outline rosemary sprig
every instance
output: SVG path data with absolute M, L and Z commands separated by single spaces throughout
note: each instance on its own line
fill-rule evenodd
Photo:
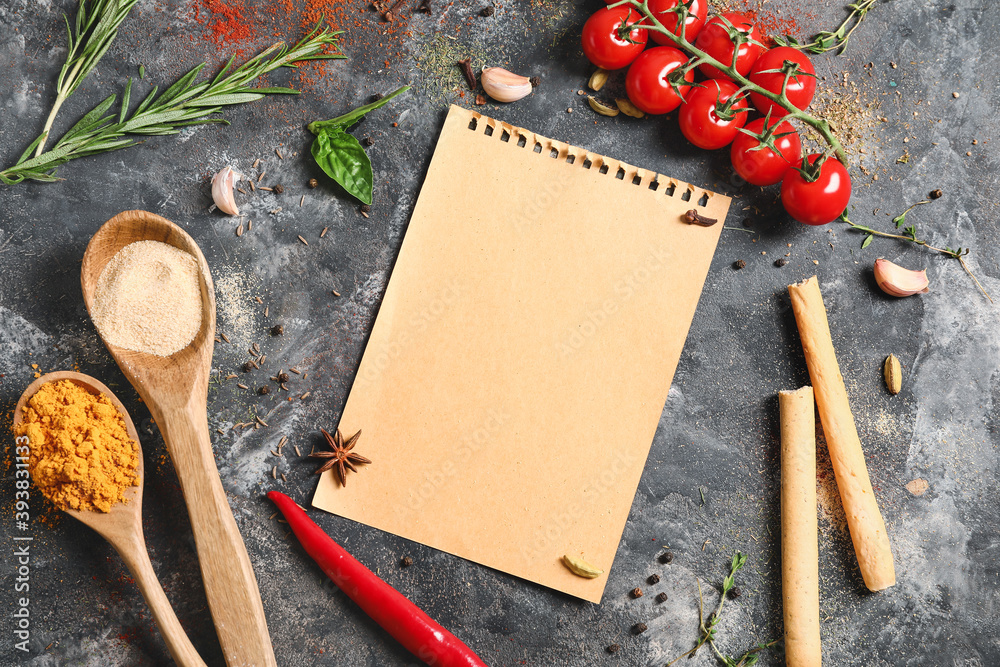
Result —
M 834 32 L 822 31 L 813 36 L 812 41 L 805 43 L 800 43 L 792 36 L 786 34 L 783 38 L 775 37 L 774 41 L 781 46 L 788 46 L 815 54 L 819 54 L 838 49 L 838 55 L 843 53 L 852 34 L 860 25 L 871 8 L 876 4 L 877 0 L 861 0 L 847 6 L 850 11 L 848 16 L 838 27 Z
M 751 667 L 758 662 L 760 652 L 777 644 L 779 640 L 773 640 L 761 643 L 744 653 L 738 659 L 722 653 L 716 645 L 717 627 L 719 623 L 726 598 L 735 585 L 735 574 L 745 566 L 747 556 L 737 551 L 731 562 L 729 575 L 723 579 L 718 606 L 706 619 L 704 615 L 704 599 L 700 580 L 696 580 L 699 594 L 699 635 L 694 647 L 669 662 L 666 667 L 673 665 L 685 657 L 693 656 L 701 647 L 707 644 L 711 649 L 718 661 L 726 667 Z
M 972 272 L 964 258 L 969 253 L 971 249 L 959 247 L 953 250 L 949 245 L 942 248 L 931 245 L 926 241 L 917 237 L 916 225 L 910 224 L 903 228 L 903 234 L 897 234 L 885 232 L 851 221 L 846 210 L 841 215 L 839 220 L 849 225 L 852 231 L 865 232 L 866 236 L 861 245 L 862 249 L 866 248 L 876 236 L 910 242 L 959 261 L 962 267 L 985 297 L 992 303 L 993 301 L 980 282 Z M 899 215 L 893 218 L 893 222 L 898 230 L 906 223 L 906 217 L 909 212 L 916 207 L 930 202 L 930 199 L 919 201 L 911 205 Z
M 310 60 L 345 58 L 341 53 L 324 53 L 325 46 L 337 46 L 336 32 L 318 24 L 313 30 L 290 49 L 282 42 L 276 43 L 228 74 L 233 62 L 232 58 L 212 80 L 194 83 L 205 64 L 196 66 L 158 96 L 156 86 L 129 116 L 129 104 L 132 80 L 126 82 L 119 113 L 108 113 L 117 98 L 114 94 L 102 101 L 66 132 L 52 148 L 34 157 L 28 157 L 45 139 L 44 133 L 34 140 L 14 166 L 0 172 L 0 182 L 10 185 L 29 180 L 52 182 L 60 180 L 52 173 L 55 168 L 73 159 L 118 150 L 135 144 L 137 140 L 130 135 L 146 135 L 155 136 L 176 134 L 185 126 L 209 123 L 229 124 L 225 119 L 211 116 L 222 112 L 226 106 L 256 101 L 269 94 L 298 94 L 295 89 L 280 87 L 253 88 L 249 86 L 258 78 L 281 67 L 296 67 L 298 62 Z
M 38 143 L 35 154 L 40 155 L 43 151 L 46 140 L 61 106 L 89 74 L 110 47 L 117 34 L 120 25 L 138 0 L 80 0 L 74 25 L 70 26 L 69 19 L 64 15 L 68 38 L 68 50 L 66 60 L 57 79 L 56 98 L 44 125 L 41 139 Z

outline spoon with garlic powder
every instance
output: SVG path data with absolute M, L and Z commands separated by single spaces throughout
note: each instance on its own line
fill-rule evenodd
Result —
M 205 258 L 192 238 L 178 226 L 163 217 L 144 211 L 125 211 L 105 223 L 91 239 L 82 261 L 81 280 L 85 304 L 113 358 L 144 400 L 162 434 L 178 476 L 190 518 L 207 599 L 228 666 L 276 667 L 256 579 L 244 544 L 225 495 L 213 454 L 207 420 L 207 390 L 215 333 L 215 291 Z
M 134 425 L 123 405 L 107 387 L 92 377 L 76 372 L 57 372 L 47 374 L 36 380 L 25 390 L 15 409 L 13 419 L 14 433 L 19 435 L 30 418 L 27 414 L 29 402 L 44 385 L 68 380 L 90 394 L 104 397 L 120 414 L 128 439 L 135 443 L 136 459 L 134 485 L 125 489 L 120 501 L 114 503 L 106 512 L 96 508 L 80 510 L 57 504 L 65 512 L 96 531 L 114 547 L 133 576 L 151 611 L 166 645 L 175 662 L 182 667 L 205 667 L 205 663 L 200 657 L 181 625 L 152 568 L 143 535 L 141 510 L 143 474 L 143 457 Z M 45 451 L 40 443 L 30 441 L 31 452 Z M 45 463 L 32 461 L 32 466 Z M 22 446 L 23 441 L 19 439 L 17 445 Z

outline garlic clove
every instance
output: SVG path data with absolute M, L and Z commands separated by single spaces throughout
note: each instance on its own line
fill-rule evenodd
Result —
M 897 297 L 904 297 L 919 293 L 929 292 L 929 281 L 924 270 L 916 271 L 903 268 L 887 260 L 880 258 L 875 261 L 874 273 L 877 284 L 887 294 Z
M 480 81 L 486 93 L 495 100 L 502 102 L 512 102 L 523 98 L 532 92 L 532 86 L 528 77 L 520 76 L 502 68 L 496 67 L 482 69 Z
M 234 188 L 241 175 L 233 170 L 230 166 L 226 166 L 213 177 L 212 184 L 212 194 L 214 202 L 219 210 L 231 215 L 239 215 L 239 209 L 235 202 L 234 193 Z

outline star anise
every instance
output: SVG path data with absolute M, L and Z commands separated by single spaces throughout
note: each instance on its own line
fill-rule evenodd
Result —
M 333 451 L 313 452 L 310 456 L 316 458 L 328 459 L 315 472 L 319 474 L 331 469 L 335 470 L 342 486 L 346 486 L 346 470 L 357 471 L 353 463 L 370 464 L 371 460 L 351 451 L 354 447 L 361 434 L 360 430 L 345 442 L 341 433 L 338 428 L 333 436 L 323 429 L 319 429 Z

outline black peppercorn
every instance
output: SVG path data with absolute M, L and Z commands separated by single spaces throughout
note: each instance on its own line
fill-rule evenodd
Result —
M 620 645 L 616 644 L 612 644 L 606 647 L 606 652 L 610 654 L 618 653 L 617 652 L 621 649 Z
M 278 336 L 283 335 L 284 331 L 282 325 L 279 324 L 274 326 L 270 329 L 271 336 Z
M 728 593 L 729 597 L 733 599 L 739 598 L 742 592 L 739 586 L 734 586 Z
M 667 599 L 667 594 L 664 592 L 662 592 L 657 595 L 655 599 L 657 603 L 662 603 L 666 601 Z
M 665 564 L 671 563 L 675 556 L 670 551 L 666 551 L 659 556 L 659 562 Z
M 649 576 L 647 580 L 650 585 L 655 584 L 659 582 L 661 577 L 657 574 L 653 574 Z
M 371 206 L 367 204 L 364 204 L 360 205 L 359 210 L 363 213 L 367 213 L 371 211 Z
M 740 259 L 740 260 L 735 261 L 733 265 L 734 270 L 740 270 L 746 267 L 746 263 L 745 260 Z
M 284 372 L 280 372 L 277 376 L 277 380 L 279 383 L 283 383 L 288 382 L 289 378 L 288 374 Z
M 540 77 L 536 76 L 532 76 L 531 78 L 530 76 L 529 82 L 533 88 L 537 88 L 540 84 Z
M 641 622 L 635 624 L 631 627 L 631 631 L 634 635 L 638 635 L 646 631 L 648 628 L 646 624 Z
M 371 96 L 371 102 L 376 102 L 380 100 L 384 97 L 384 95 L 380 93 L 376 93 Z
M 367 147 L 371 147 L 375 142 L 374 141 L 371 137 L 367 136 L 362 139 L 362 142 L 363 146 Z
M 413 564 L 413 560 L 410 556 L 406 556 L 401 559 L 400 563 L 401 567 L 408 567 L 412 565 Z
M 315 178 L 311 178 L 308 182 L 308 186 L 311 188 L 316 188 L 318 185 L 318 180 Z
M 634 600 L 643 596 L 643 592 L 641 588 L 637 587 L 630 591 L 630 595 Z
M 242 372 L 247 373 L 251 372 L 254 368 L 254 366 L 252 362 L 248 361 L 249 362 L 244 363 L 242 367 Z
M 284 192 L 284 188 L 281 184 L 277 184 L 273 187 L 273 190 L 276 194 L 280 194 Z
M 260 395 L 266 395 L 270 393 L 270 388 L 265 385 L 258 388 L 257 393 Z
M 929 193 L 929 198 L 932 199 L 937 199 L 942 197 L 944 192 L 940 189 L 935 189 Z
M 480 12 L 480 16 L 484 17 L 488 17 L 492 16 L 495 12 L 495 8 L 492 6 L 488 6 L 483 8 Z
M 779 268 L 786 266 L 788 262 L 789 261 L 785 258 L 780 258 L 774 262 L 774 265 Z

